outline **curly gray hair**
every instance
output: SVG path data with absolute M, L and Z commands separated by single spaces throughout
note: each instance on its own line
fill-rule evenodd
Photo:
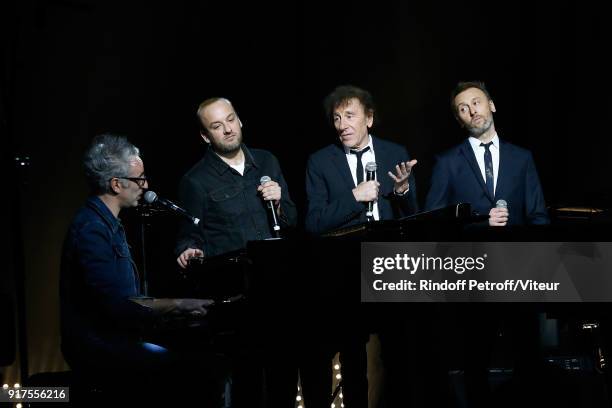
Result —
M 125 137 L 111 134 L 102 134 L 95 137 L 92 142 L 84 157 L 84 161 L 85 173 L 88 184 L 93 194 L 102 194 L 112 192 L 110 185 L 110 180 L 114 177 L 127 177 L 129 174 L 129 168 L 130 162 L 135 157 L 140 157 L 139 149 L 128 141 Z

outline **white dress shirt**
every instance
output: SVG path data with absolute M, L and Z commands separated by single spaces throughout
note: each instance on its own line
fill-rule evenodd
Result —
M 493 144 L 489 148 L 492 156 L 492 160 L 494 176 L 494 181 L 493 192 L 495 193 L 496 189 L 499 169 L 500 155 L 499 151 L 500 149 L 499 139 L 497 133 L 496 133 L 492 140 Z M 484 181 L 486 182 L 485 164 L 484 160 L 485 148 L 484 146 L 480 146 L 481 142 L 480 140 L 473 137 L 469 137 L 469 141 L 471 145 L 473 150 Z
M 357 155 L 350 153 L 351 149 L 344 146 L 345 153 L 354 183 L 357 185 Z M 367 162 L 376 162 L 374 148 L 373 149 L 372 139 L 371 135 L 368 135 L 368 142 L 367 146 L 369 146 L 370 150 L 364 153 L 361 158 L 364 173 L 363 179 L 365 182 L 366 178 L 365 170 Z M 378 204 L 375 200 L 373 208 L 373 216 L 376 221 L 380 219 L 379 215 Z M 378 179 L 378 176 L 375 177 Z

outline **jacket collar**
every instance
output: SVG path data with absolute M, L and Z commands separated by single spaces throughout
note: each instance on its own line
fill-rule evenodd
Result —
M 209 162 L 212 167 L 216 170 L 219 175 L 221 175 L 230 170 L 231 167 L 216 154 L 213 149 L 209 146 L 206 151 L 205 156 Z M 259 165 L 258 165 L 249 149 L 242 143 L 241 148 L 245 157 L 245 173 L 247 168 L 248 167 L 252 167 L 259 168 Z
M 93 196 L 88 198 L 86 205 L 87 206 L 95 211 L 104 221 L 115 234 L 122 225 L 119 219 L 115 218 L 111 211 L 107 206 L 98 196 Z
M 339 142 L 334 144 L 333 154 L 336 158 L 333 162 L 339 172 L 345 181 L 347 186 L 354 186 L 354 181 L 346 157 L 346 149 L 344 145 Z M 370 140 L 368 144 L 375 153 L 377 148 L 376 137 L 369 135 Z

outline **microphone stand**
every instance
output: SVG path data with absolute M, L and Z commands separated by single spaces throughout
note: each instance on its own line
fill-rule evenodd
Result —
M 140 275 L 141 283 L 141 288 L 143 296 L 148 296 L 148 284 L 146 254 L 146 228 L 149 224 L 149 218 L 159 211 L 149 204 L 144 203 L 136 207 L 140 220 L 140 234 L 141 264 L 142 266 Z
M 28 334 L 26 320 L 26 286 L 25 257 L 24 244 L 22 230 L 21 199 L 23 191 L 29 184 L 30 159 L 29 155 L 14 155 L 14 166 L 11 170 L 11 174 L 14 175 L 18 182 L 18 190 L 14 200 L 11 200 L 12 207 L 11 212 L 13 215 L 11 225 L 12 233 L 14 241 L 13 251 L 14 263 L 14 283 L 15 303 L 17 319 L 16 324 L 16 328 L 6 327 L 6 329 L 15 332 L 15 340 L 17 343 L 19 358 L 20 380 L 22 384 L 26 383 L 29 376 L 29 359 L 27 343 Z
M 148 296 L 148 285 L 146 265 L 146 257 L 145 234 L 146 224 L 145 217 L 149 217 L 149 213 L 143 213 L 141 217 L 140 228 L 141 241 L 142 261 L 142 290 L 144 296 Z

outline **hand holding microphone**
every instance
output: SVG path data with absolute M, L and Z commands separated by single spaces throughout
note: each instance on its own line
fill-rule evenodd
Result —
M 271 215 L 272 227 L 274 234 L 278 239 L 280 236 L 280 226 L 278 223 L 276 211 L 276 207 L 280 202 L 282 194 L 280 185 L 276 182 L 271 180 L 270 176 L 262 176 L 260 179 L 260 184 L 257 189 L 266 203 L 267 203 L 267 207 Z
M 377 200 L 380 186 L 379 182 L 375 180 L 365 181 L 361 183 L 352 190 L 354 196 L 356 201 L 361 202 L 372 202 Z
M 509 218 L 508 205 L 506 201 L 501 199 L 496 202 L 496 207 L 491 209 L 489 215 L 489 226 L 506 226 Z
M 352 191 L 356 201 L 359 202 L 367 203 L 366 216 L 369 222 L 374 219 L 373 211 L 374 207 L 374 202 L 378 199 L 380 184 L 376 179 L 376 172 L 377 166 L 375 162 L 368 162 L 365 167 L 366 176 L 366 180 L 358 184 Z
M 270 176 L 263 176 L 260 180 L 260 184 L 257 189 L 260 194 L 265 201 L 269 201 L 271 205 L 272 201 L 276 206 L 280 203 L 282 192 L 280 185 L 276 182 L 271 180 Z
M 366 182 L 372 181 L 376 181 L 376 174 L 377 166 L 376 162 L 368 162 L 366 165 Z M 374 203 L 378 197 L 378 185 L 377 190 L 377 194 L 375 199 L 368 202 L 368 207 L 366 212 L 366 216 L 368 220 L 373 220 L 374 214 L 373 215 Z

